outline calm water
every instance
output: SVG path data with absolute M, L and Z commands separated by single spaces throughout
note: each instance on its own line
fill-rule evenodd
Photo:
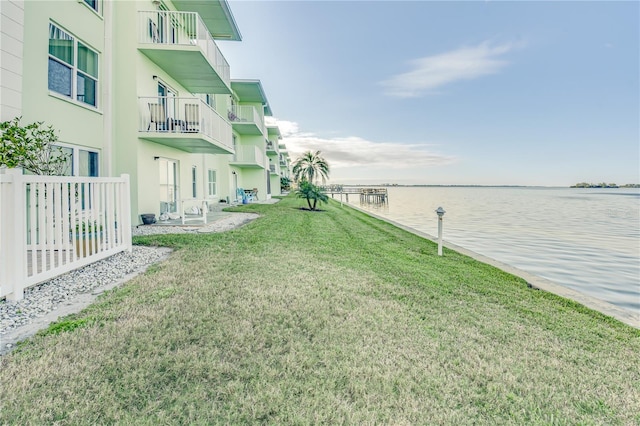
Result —
M 640 312 L 640 189 L 603 189 L 448 187 L 390 187 L 389 192 L 389 203 L 382 206 L 359 203 L 358 197 L 352 196 L 350 202 L 359 207 L 429 234 L 437 236 L 437 216 L 434 211 L 441 205 L 446 211 L 444 218 L 444 240 L 461 246 L 550 280 L 564 286 L 635 312 Z

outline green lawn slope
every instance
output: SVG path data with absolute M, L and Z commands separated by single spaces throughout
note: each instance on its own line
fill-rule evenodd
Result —
M 301 211 L 305 201 L 289 197 L 274 205 L 247 205 L 236 210 L 261 213 L 261 218 L 237 230 L 220 234 L 148 236 L 135 239 L 138 243 L 176 247 L 170 259 L 101 298 L 94 305 L 38 334 L 1 360 L 0 423 L 5 424 L 457 424 L 587 424 L 627 425 L 640 423 L 640 331 L 554 295 L 528 288 L 525 281 L 446 249 L 442 258 L 433 243 L 332 201 L 318 212 Z

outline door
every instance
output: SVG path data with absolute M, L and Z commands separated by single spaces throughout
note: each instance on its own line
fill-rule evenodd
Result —
M 158 84 L 158 100 L 164 112 L 163 116 L 166 120 L 166 123 L 161 123 L 165 126 L 163 130 L 172 130 L 172 126 L 170 125 L 176 117 L 176 92 L 164 83 L 159 81 Z
M 237 202 L 241 201 L 241 199 L 239 199 L 238 190 L 238 177 L 236 172 L 234 171 L 232 171 L 233 191 L 234 197 L 233 195 L 233 200 L 235 200 Z
M 179 192 L 178 179 L 178 163 L 172 160 L 160 158 L 158 161 L 159 165 L 160 202 L 160 213 L 177 213 L 178 209 L 178 196 Z
M 271 185 L 270 170 L 266 170 L 266 176 L 267 190 L 267 194 L 270 195 L 271 195 Z

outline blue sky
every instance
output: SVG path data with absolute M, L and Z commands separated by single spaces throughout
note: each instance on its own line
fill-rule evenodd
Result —
M 232 78 L 260 79 L 293 160 L 305 150 L 320 150 L 332 167 L 331 181 L 344 183 L 459 184 L 500 184 L 566 186 L 579 182 L 640 183 L 640 51 L 639 2 L 573 2 L 291 1 L 231 1 L 230 6 L 243 37 L 243 42 L 218 42 L 230 65 Z

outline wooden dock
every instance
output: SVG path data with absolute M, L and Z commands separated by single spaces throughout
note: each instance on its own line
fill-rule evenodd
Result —
M 388 193 L 387 188 L 381 187 L 368 187 L 354 186 L 332 185 L 320 187 L 326 194 L 330 194 L 333 199 L 336 195 L 340 196 L 341 201 L 344 194 L 347 202 L 349 202 L 349 195 L 355 196 L 359 196 L 361 203 L 380 204 L 384 204 L 388 202 Z

